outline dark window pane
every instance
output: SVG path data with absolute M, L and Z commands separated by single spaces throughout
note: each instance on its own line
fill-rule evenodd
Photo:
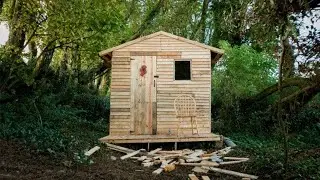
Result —
M 190 61 L 175 61 L 175 80 L 191 80 Z

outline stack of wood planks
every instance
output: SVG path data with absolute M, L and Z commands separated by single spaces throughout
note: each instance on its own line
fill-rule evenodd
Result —
M 179 166 L 193 166 L 192 171 L 199 174 L 205 174 L 211 171 L 218 173 L 231 175 L 248 179 L 257 179 L 258 177 L 253 175 L 242 173 L 224 169 L 218 167 L 222 166 L 226 166 L 232 164 L 236 164 L 245 162 L 249 160 L 249 158 L 239 157 L 231 157 L 225 156 L 233 149 L 230 147 L 228 147 L 209 153 L 201 149 L 192 150 L 188 149 L 179 150 L 173 151 L 166 151 L 161 149 L 163 148 L 158 148 L 149 152 L 143 149 L 135 150 L 107 143 L 107 148 L 127 154 L 120 157 L 121 160 L 128 159 L 134 159 L 141 162 L 144 167 L 148 167 L 155 166 L 159 168 L 152 172 L 157 175 L 163 172 L 169 172 L 175 170 Z M 189 178 L 193 180 L 199 179 L 195 174 L 189 174 Z M 211 179 L 207 176 L 202 176 L 201 179 Z

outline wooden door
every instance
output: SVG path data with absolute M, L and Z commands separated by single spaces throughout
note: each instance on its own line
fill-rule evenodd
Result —
M 154 77 L 156 74 L 156 56 L 133 56 L 131 60 L 131 127 L 131 134 L 156 134 L 156 87 L 155 83 L 156 79 Z

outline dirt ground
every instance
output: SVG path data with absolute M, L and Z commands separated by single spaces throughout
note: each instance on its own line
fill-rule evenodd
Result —
M 110 156 L 120 157 L 123 154 L 102 148 L 99 151 L 92 155 L 93 164 L 89 165 L 72 165 L 69 167 L 65 165 L 64 161 L 58 160 L 51 156 L 40 154 L 33 150 L 30 150 L 19 143 L 10 141 L 0 140 L 0 152 L 1 156 L 0 165 L 0 179 L 78 179 L 76 180 L 84 179 L 110 179 L 114 180 L 127 179 L 142 180 L 161 179 L 165 180 L 174 179 L 188 179 L 188 174 L 192 173 L 192 167 L 178 166 L 177 169 L 171 172 L 164 172 L 159 175 L 153 175 L 152 173 L 157 167 L 146 168 L 141 166 L 141 162 L 136 162 L 132 159 L 120 160 L 119 159 L 115 161 L 111 160 Z M 241 179 L 225 175 L 219 175 L 211 173 L 207 173 L 208 176 L 213 179 Z M 199 178 L 202 174 L 197 174 Z

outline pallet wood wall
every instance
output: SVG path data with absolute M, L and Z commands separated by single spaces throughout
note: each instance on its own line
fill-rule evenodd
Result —
M 111 103 L 110 126 L 110 135 L 129 135 L 132 128 L 132 119 L 130 111 L 131 93 L 130 95 L 131 82 L 130 59 L 134 56 L 156 56 L 156 71 L 159 78 L 156 79 L 157 123 L 157 134 L 176 134 L 178 123 L 175 114 L 173 102 L 176 97 L 181 94 L 190 94 L 195 98 L 197 105 L 197 117 L 199 133 L 211 133 L 211 110 L 210 106 L 211 102 L 211 59 L 210 50 L 181 41 L 164 35 L 160 35 L 140 42 L 124 47 L 113 52 L 112 57 L 112 69 L 111 92 L 110 103 Z M 191 81 L 174 81 L 174 60 L 191 60 Z M 185 121 L 183 134 L 191 134 L 191 126 L 190 121 Z

